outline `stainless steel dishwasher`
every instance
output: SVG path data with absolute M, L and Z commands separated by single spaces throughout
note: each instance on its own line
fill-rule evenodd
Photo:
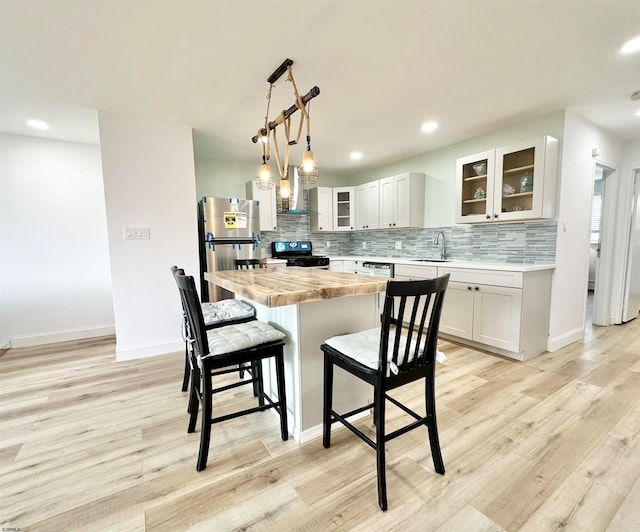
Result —
M 361 273 L 365 275 L 377 276 L 389 278 L 393 278 L 394 274 L 394 263 L 387 263 L 367 261 L 363 263 Z

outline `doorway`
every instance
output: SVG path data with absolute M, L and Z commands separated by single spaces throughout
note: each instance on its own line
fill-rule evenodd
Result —
M 640 169 L 635 169 L 634 182 L 632 197 L 632 209 L 630 222 L 625 281 L 623 296 L 623 303 L 622 322 L 626 322 L 631 320 L 637 318 L 640 312 Z
M 612 183 L 616 169 L 597 161 L 595 165 L 591 218 L 590 254 L 588 294 L 588 304 L 592 292 L 593 296 L 592 305 L 587 304 L 587 309 L 591 311 L 591 318 L 589 322 L 589 311 L 586 316 L 588 328 L 591 324 L 604 326 L 614 324 L 614 319 L 610 312 L 611 302 L 611 278 L 613 274 L 613 252 L 612 245 L 614 240 L 615 212 L 615 196 Z

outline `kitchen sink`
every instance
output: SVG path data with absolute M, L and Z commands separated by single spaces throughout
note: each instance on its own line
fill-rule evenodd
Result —
M 448 259 L 427 258 L 423 258 L 421 259 L 410 259 L 413 260 L 423 262 L 447 262 L 450 260 Z

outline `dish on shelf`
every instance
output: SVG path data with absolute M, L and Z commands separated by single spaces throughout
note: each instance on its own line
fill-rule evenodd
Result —
M 486 192 L 482 187 L 478 187 L 475 192 L 474 195 L 474 199 L 481 199 L 486 198 Z
M 527 192 L 531 192 L 533 189 L 533 175 L 530 173 L 526 173 L 521 177 L 520 184 L 520 192 L 522 193 Z
M 487 163 L 485 162 L 480 162 L 478 163 L 473 163 L 472 167 L 476 175 L 482 175 L 486 174 L 487 168 Z
M 508 184 L 504 184 L 503 187 L 503 194 L 506 196 L 511 195 L 515 193 L 515 188 L 512 186 Z

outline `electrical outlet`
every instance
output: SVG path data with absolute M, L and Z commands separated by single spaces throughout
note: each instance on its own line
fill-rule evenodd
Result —
M 366 241 L 363 241 L 362 244 L 362 249 L 366 249 L 367 245 L 366 247 Z
M 327 249 L 331 247 L 331 245 L 330 241 L 327 241 L 325 245 Z
M 395 244 L 395 250 L 401 250 L 402 248 L 402 242 L 400 241 L 396 241 Z
M 142 227 L 124 226 L 124 240 L 134 240 L 150 239 L 150 227 L 146 226 Z

